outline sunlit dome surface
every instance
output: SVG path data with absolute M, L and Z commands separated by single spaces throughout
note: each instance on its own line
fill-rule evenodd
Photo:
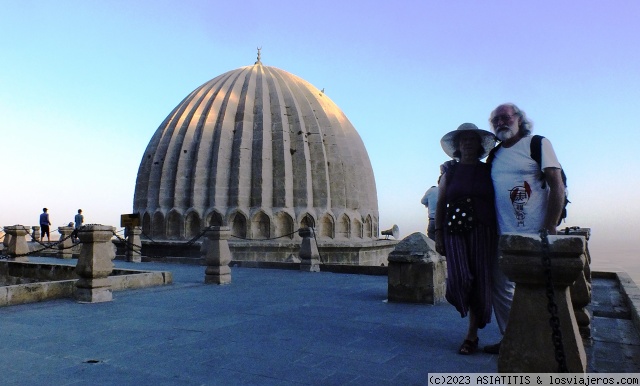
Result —
M 225 225 L 230 227 L 234 236 L 250 239 L 274 238 L 293 233 L 301 226 L 314 225 L 319 239 L 352 240 L 376 238 L 378 233 L 378 210 L 375 180 L 368 155 L 360 136 L 342 111 L 324 93 L 301 78 L 277 68 L 262 65 L 259 58 L 255 64 L 227 72 L 203 84 L 188 95 L 167 117 L 153 135 L 141 160 L 135 188 L 134 211 L 141 214 L 143 230 L 149 236 L 160 239 L 191 239 L 208 225 Z

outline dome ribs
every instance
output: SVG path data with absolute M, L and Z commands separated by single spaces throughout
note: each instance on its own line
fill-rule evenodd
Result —
M 201 116 L 203 108 L 203 102 L 208 96 L 213 87 L 213 83 L 204 87 L 202 87 L 203 91 L 198 99 L 191 104 L 189 109 L 185 110 L 186 115 L 172 141 L 168 149 L 163 174 L 163 185 L 168 185 L 164 192 L 164 197 L 161 196 L 160 204 L 161 208 L 176 209 L 183 215 L 189 206 L 191 194 L 190 189 L 191 185 L 190 183 L 191 173 L 188 172 L 192 169 L 194 150 L 196 143 L 193 137 L 197 125 L 192 122 L 194 115 Z
M 187 158 L 189 162 L 185 165 L 184 174 L 187 180 L 184 186 L 185 193 L 181 198 L 183 208 L 193 208 L 199 211 L 199 215 L 203 215 L 205 207 L 204 202 L 204 195 L 201 188 L 207 184 L 201 184 L 203 175 L 205 178 L 208 174 L 200 172 L 198 168 L 198 164 L 202 159 L 206 159 L 207 150 L 202 154 L 204 149 L 209 149 L 201 147 L 203 143 L 210 143 L 202 138 L 205 131 L 205 124 L 213 103 L 224 81 L 219 79 L 225 79 L 220 77 L 209 82 L 211 85 L 206 102 L 199 111 L 198 119 L 194 129 L 188 151 L 190 154 Z M 227 78 L 229 74 L 224 74 Z
M 175 115 L 184 101 L 188 99 L 193 93 L 191 93 L 180 102 L 165 119 L 154 133 L 143 155 L 137 175 L 134 196 L 134 201 L 133 212 L 140 212 L 147 208 L 148 204 L 149 181 L 150 173 L 153 162 L 156 149 L 162 137 L 163 130 L 162 130 Z
M 214 127 L 212 133 L 213 136 L 208 168 L 207 168 L 209 175 L 208 180 L 209 186 L 207 207 L 219 208 L 224 214 L 226 205 L 228 202 L 229 178 L 230 170 L 234 124 L 232 120 L 236 117 L 229 117 L 228 111 L 234 111 L 237 103 L 238 93 L 236 89 L 236 84 L 238 79 L 244 70 L 230 73 L 233 77 L 228 85 L 221 89 L 222 100 L 217 110 L 217 115 Z
M 187 209 L 195 207 L 195 194 L 194 190 L 198 174 L 197 171 L 197 164 L 199 157 L 199 151 L 204 129 L 204 124 L 211 108 L 212 103 L 220 89 L 220 86 L 225 78 L 228 78 L 229 74 L 224 74 L 206 83 L 208 87 L 206 91 L 203 95 L 203 99 L 199 101 L 189 113 L 188 128 L 185 128 L 185 132 L 182 147 L 176 149 L 178 153 L 179 161 L 176 172 L 177 176 L 174 194 L 174 207 L 178 207 L 182 213 L 186 215 Z M 204 206 L 201 204 L 198 216 L 204 212 Z
M 313 199 L 312 194 L 311 167 L 309 159 L 309 150 L 306 141 L 306 128 L 303 121 L 300 116 L 300 108 L 290 86 L 290 82 L 285 81 L 282 76 L 278 71 L 271 71 L 271 74 L 278 84 L 285 106 L 283 124 L 283 131 L 288 131 L 289 135 L 289 151 L 291 155 L 290 159 L 292 172 L 291 176 L 292 182 L 292 194 L 293 204 L 297 215 L 299 210 L 307 210 L 311 205 Z
M 171 207 L 166 206 L 162 207 L 163 201 L 164 191 L 168 188 L 167 183 L 163 182 L 165 167 L 167 164 L 167 153 L 179 121 L 181 121 L 184 113 L 192 102 L 198 95 L 202 96 L 205 84 L 197 89 L 181 102 L 176 114 L 170 119 L 164 127 L 159 127 L 157 131 L 162 133 L 158 143 L 154 150 L 152 158 L 153 160 L 149 174 L 147 210 L 155 211 L 159 209 L 167 213 Z M 169 189 L 174 189 L 172 185 Z
M 302 134 L 308 163 L 309 163 L 308 179 L 311 184 L 311 201 L 307 201 L 307 205 L 322 210 L 317 215 L 319 218 L 321 213 L 324 213 L 331 208 L 331 201 L 328 171 L 328 162 L 324 144 L 322 138 L 322 132 L 315 114 L 312 101 L 315 97 L 309 91 L 315 88 L 299 78 L 288 75 L 293 78 L 291 84 L 296 86 L 291 88 L 292 93 L 297 102 L 299 114 L 302 121 Z
M 285 106 L 285 102 L 272 74 L 269 72 L 269 76 L 265 73 L 266 84 L 269 97 L 268 102 L 269 114 L 271 125 L 271 133 L 272 141 L 270 145 L 273 165 L 271 178 L 273 182 L 272 191 L 272 204 L 273 208 L 293 208 L 293 200 L 292 198 L 293 186 L 291 177 L 292 171 L 290 145 L 290 132 L 288 128 L 288 119 Z
M 271 141 L 270 130 L 264 130 L 265 125 L 264 123 L 265 117 L 263 101 L 268 99 L 268 95 L 263 92 L 263 70 L 262 66 L 254 66 L 253 72 L 255 72 L 255 91 L 253 94 L 253 102 L 252 117 L 253 129 L 251 173 L 251 178 L 250 189 L 251 187 L 249 206 L 252 208 L 261 208 L 265 202 L 269 207 L 271 201 L 270 196 L 272 182 L 269 173 L 273 165 L 271 161 Z M 270 197 L 262 197 L 268 193 Z
M 231 93 L 240 95 L 231 99 L 237 102 L 237 106 L 229 106 L 228 111 L 235 111 L 234 124 L 229 173 L 228 192 L 228 210 L 242 208 L 248 211 L 249 206 L 249 198 L 251 189 L 252 159 L 255 155 L 252 155 L 253 148 L 251 145 L 253 136 L 252 127 L 253 115 L 247 112 L 247 110 L 253 111 L 253 106 L 254 98 L 248 99 L 247 95 L 250 88 L 255 90 L 255 85 L 251 86 L 254 70 L 243 71 L 243 82 L 239 78 L 237 84 Z
M 208 82 L 212 87 L 212 91 L 198 120 L 194 139 L 196 156 L 190 172 L 192 173 L 191 182 L 191 206 L 204 215 L 207 209 L 210 205 L 209 200 L 209 192 L 212 186 L 210 172 L 214 135 L 214 130 L 215 122 L 218 116 L 219 106 L 223 98 L 218 98 L 222 89 L 232 75 L 232 72 L 228 72 Z

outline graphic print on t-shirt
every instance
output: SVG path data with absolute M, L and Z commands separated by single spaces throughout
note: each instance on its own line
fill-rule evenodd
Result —
M 515 213 L 515 217 L 517 221 L 517 226 L 520 227 L 520 226 L 525 227 L 525 222 L 526 214 L 524 208 L 528 201 L 531 196 L 532 191 L 530 186 L 525 180 L 523 186 L 517 186 L 509 190 L 510 195 L 510 199 Z

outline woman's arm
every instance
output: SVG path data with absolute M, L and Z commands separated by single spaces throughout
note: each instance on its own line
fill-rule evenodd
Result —
M 447 182 L 446 173 L 441 176 L 439 185 L 437 206 L 435 220 L 436 224 L 435 231 L 435 236 L 436 250 L 439 254 L 444 256 L 446 253 L 444 245 L 444 235 L 443 237 L 445 219 L 446 215 L 446 192 Z

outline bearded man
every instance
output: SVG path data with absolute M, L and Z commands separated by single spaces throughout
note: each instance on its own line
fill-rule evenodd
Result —
M 499 235 L 509 232 L 526 233 L 538 233 L 545 228 L 549 234 L 556 234 L 556 228 L 563 209 L 565 197 L 565 187 L 562 179 L 561 168 L 550 141 L 543 137 L 541 141 L 541 158 L 539 163 L 531 157 L 532 123 L 523 111 L 513 104 L 507 103 L 499 106 L 491 112 L 489 121 L 496 136 L 501 142 L 491 153 L 487 162 L 492 162 L 491 175 L 494 187 L 498 227 Z M 493 290 L 492 301 L 500 332 L 504 335 L 507 324 L 516 283 L 509 281 L 499 267 L 496 256 L 493 266 Z M 484 347 L 485 352 L 499 354 L 500 342 Z

